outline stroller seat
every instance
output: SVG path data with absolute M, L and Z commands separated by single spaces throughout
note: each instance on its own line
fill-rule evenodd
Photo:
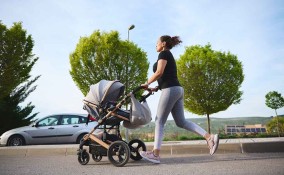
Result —
M 98 114 L 100 113 L 97 106 L 91 102 L 85 99 L 83 101 L 85 105 L 84 106 L 83 108 L 88 111 L 89 114 L 97 120 L 101 119 L 108 111 L 112 111 L 115 107 L 116 103 L 112 102 L 107 102 L 103 110 L 102 115 Z M 130 112 L 131 111 L 118 108 L 106 121 L 105 124 L 108 125 L 120 125 L 118 124 L 122 121 L 129 121 L 130 119 Z
M 106 124 L 109 125 L 119 125 L 121 121 L 130 121 L 130 112 L 129 110 L 119 109 L 121 108 L 118 109 L 113 113 L 112 114 L 106 121 Z M 111 111 L 114 109 L 114 108 L 115 107 L 111 107 L 106 110 Z

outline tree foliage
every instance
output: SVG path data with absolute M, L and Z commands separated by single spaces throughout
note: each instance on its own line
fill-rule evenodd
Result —
M 270 108 L 275 110 L 275 111 L 280 108 L 284 107 L 284 99 L 281 94 L 275 91 L 273 91 L 268 93 L 267 93 L 265 97 L 266 99 L 265 104 Z M 277 116 L 277 113 L 276 114 Z
M 275 110 L 276 118 L 275 120 L 277 124 L 276 126 L 277 126 L 276 128 L 278 132 L 279 137 L 283 131 L 282 129 L 281 131 L 281 127 L 280 124 L 281 126 L 277 113 L 277 109 L 284 107 L 284 99 L 281 94 L 275 91 L 270 91 L 272 92 L 267 93 L 265 97 L 266 99 L 266 101 L 265 102 L 268 107 Z
M 34 108 L 30 101 L 25 107 L 21 107 L 19 104 L 25 101 L 29 94 L 35 90 L 37 86 L 33 86 L 34 82 L 40 77 L 31 78 L 30 71 L 31 73 L 32 68 L 38 59 L 32 54 L 32 50 L 34 45 L 31 35 L 27 35 L 27 33 L 22 27 L 22 23 L 14 23 L 12 27 L 9 29 L 3 24 L 0 22 L 0 89 L 0 134 L 7 130 L 17 127 L 30 124 L 31 120 L 38 114 L 31 114 Z
M 185 90 L 185 108 L 191 112 L 200 115 L 206 115 L 208 122 L 208 131 L 210 134 L 210 122 L 209 115 L 220 111 L 224 111 L 233 104 L 237 104 L 241 102 L 242 91 L 239 90 L 244 79 L 242 64 L 237 58 L 238 57 L 228 52 L 228 53 L 212 50 L 210 44 L 203 47 L 198 45 L 187 47 L 185 52 L 177 62 L 179 79 Z
M 267 128 L 267 132 L 271 134 L 276 133 L 280 136 L 283 136 L 284 130 L 284 117 L 273 117 L 273 119 L 269 122 L 268 122 L 266 126 Z
M 108 80 L 118 80 L 126 86 L 126 91 L 128 92 L 136 87 L 142 83 L 146 81 L 149 64 L 146 57 L 146 53 L 139 48 L 131 42 L 120 40 L 118 31 L 112 31 L 108 33 L 97 30 L 91 36 L 87 37 L 81 37 L 78 43 L 74 52 L 70 54 L 70 60 L 71 68 L 70 73 L 74 81 L 83 94 L 86 95 L 89 90 L 90 85 L 94 84 L 98 82 L 103 79 Z

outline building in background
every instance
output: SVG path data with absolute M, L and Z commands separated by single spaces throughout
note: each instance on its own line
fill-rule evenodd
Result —
M 263 133 L 267 133 L 266 126 L 261 124 L 256 124 L 254 125 L 225 125 L 225 133 L 228 135 L 245 134 Z

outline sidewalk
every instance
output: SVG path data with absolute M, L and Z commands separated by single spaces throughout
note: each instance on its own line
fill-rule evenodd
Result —
M 253 153 L 276 152 L 284 152 L 284 137 L 277 137 L 273 138 L 257 138 L 235 139 L 220 139 L 218 150 L 215 154 L 240 153 Z M 15 147 L 0 147 L 0 156 L 19 156 L 23 157 L 28 156 L 46 156 L 61 155 L 65 156 L 70 155 L 76 155 L 79 144 L 68 144 L 66 145 L 35 145 Z M 168 154 L 172 155 L 181 154 L 208 154 L 209 151 L 205 140 L 195 140 L 193 141 L 173 141 L 163 142 L 162 147 L 161 154 Z M 146 142 L 147 151 L 153 149 L 153 142 Z M 89 147 L 83 147 L 87 149 Z

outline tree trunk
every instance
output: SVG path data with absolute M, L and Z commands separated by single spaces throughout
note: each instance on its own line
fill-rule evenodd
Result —
M 211 134 L 210 125 L 210 121 L 209 114 L 207 114 L 207 131 L 210 135 Z
M 278 116 L 276 109 L 275 110 L 276 115 L 277 127 L 278 137 L 280 137 L 279 127 L 280 129 L 279 125 L 279 121 Z

